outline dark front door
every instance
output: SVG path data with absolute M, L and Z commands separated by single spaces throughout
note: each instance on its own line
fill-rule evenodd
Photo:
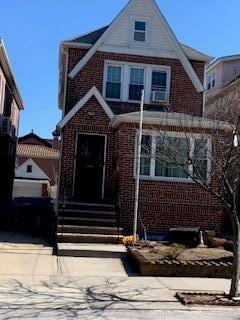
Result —
M 75 183 L 74 194 L 75 200 L 80 201 L 98 201 L 102 200 L 103 193 L 104 163 L 105 137 L 96 135 L 79 134 L 78 136 L 77 147 L 75 173 Z

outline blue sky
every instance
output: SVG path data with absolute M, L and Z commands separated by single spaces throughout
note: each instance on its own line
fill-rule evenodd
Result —
M 4 40 L 19 87 L 25 103 L 25 111 L 21 112 L 20 135 L 28 133 L 32 130 L 43 137 L 51 137 L 51 133 L 54 129 L 56 124 L 61 119 L 61 114 L 57 106 L 58 84 L 58 53 L 60 41 L 79 35 L 110 23 L 127 2 L 127 0 L 29 0 L 0 0 L 1 8 L 0 35 Z M 156 0 L 172 28 L 180 41 L 208 54 L 216 57 L 226 55 L 240 53 L 240 24 L 239 20 L 240 0 Z

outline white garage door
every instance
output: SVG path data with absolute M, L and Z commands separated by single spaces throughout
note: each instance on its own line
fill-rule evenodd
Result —
M 41 197 L 42 195 L 42 185 L 40 182 L 39 184 L 35 183 L 16 183 L 14 184 L 13 193 L 13 197 Z

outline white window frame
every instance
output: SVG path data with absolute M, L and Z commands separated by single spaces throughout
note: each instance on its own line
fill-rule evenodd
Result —
M 130 17 L 130 26 L 129 31 L 130 29 L 129 38 L 129 42 L 136 45 L 145 46 L 149 44 L 150 44 L 151 25 L 150 20 L 150 19 L 146 17 L 141 17 L 134 16 Z M 144 22 L 146 25 L 145 37 L 145 41 L 138 41 L 134 40 L 134 35 L 136 30 L 135 29 L 135 22 Z
M 144 69 L 144 81 L 145 97 L 144 104 L 150 104 L 159 105 L 159 103 L 153 102 L 151 98 L 152 90 L 152 71 L 167 71 L 167 93 L 165 102 L 159 102 L 162 104 L 169 105 L 170 94 L 171 74 L 171 67 L 164 65 L 159 65 L 145 64 L 128 62 L 111 60 L 105 60 L 104 70 L 103 85 L 103 90 L 102 94 L 105 99 L 109 101 L 118 101 L 134 103 L 139 103 L 139 100 L 129 100 L 129 95 L 130 73 L 130 68 L 137 68 Z M 121 95 L 120 99 L 114 99 L 106 97 L 106 92 L 107 72 L 108 66 L 113 66 L 122 67 L 121 78 Z
M 105 62 L 104 71 L 103 89 L 103 96 L 106 100 L 113 101 L 121 101 L 121 99 L 123 92 L 123 82 L 124 71 L 123 69 L 124 65 L 120 63 L 117 63 L 113 61 L 108 61 L 110 62 Z M 110 98 L 106 97 L 107 80 L 108 74 L 108 68 L 109 66 L 116 67 L 121 67 L 121 83 L 120 96 L 119 100 L 118 98 Z
M 207 91 L 208 91 L 216 87 L 216 74 L 215 70 L 213 71 L 207 75 L 207 84 L 206 82 L 207 89 L 206 87 Z M 214 80 L 214 86 L 213 83 L 213 78 Z M 210 84 L 210 88 L 209 86 Z
M 155 176 L 155 164 L 156 160 L 154 156 L 156 152 L 156 137 L 165 135 L 167 137 L 186 138 L 186 135 L 190 140 L 190 154 L 194 153 L 195 140 L 203 139 L 207 140 L 207 183 L 209 184 L 211 181 L 211 171 L 212 163 L 211 159 L 212 151 L 212 139 L 210 135 L 204 134 L 194 133 L 188 134 L 181 132 L 173 132 L 169 131 L 160 133 L 162 131 L 150 130 L 143 130 L 143 135 L 148 135 L 152 136 L 151 154 L 150 163 L 150 176 L 144 175 L 140 175 L 140 180 L 153 181 L 164 181 L 168 182 L 191 183 L 195 183 L 191 177 L 186 178 L 166 177 L 159 176 Z M 137 130 L 135 137 L 135 146 L 134 167 L 134 171 L 133 175 L 136 180 L 137 153 L 137 149 L 138 139 L 139 130 Z M 187 171 L 191 174 L 193 173 L 193 167 L 190 163 Z

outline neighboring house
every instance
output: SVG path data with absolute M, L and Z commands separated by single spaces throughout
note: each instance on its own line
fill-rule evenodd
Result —
M 47 140 L 41 138 L 32 132 L 24 137 L 19 138 L 17 149 L 17 157 L 15 175 L 13 194 L 14 197 L 55 197 L 58 176 L 58 172 L 59 150 L 54 148 L 54 147 L 58 148 L 58 142 L 54 140 Z
M 232 121 L 236 120 L 240 110 L 240 55 L 233 55 L 219 58 L 215 60 L 206 68 L 205 79 L 205 84 L 207 90 L 205 94 L 205 102 L 204 115 L 210 117 Z
M 13 184 L 16 149 L 17 135 L 18 135 L 19 119 L 20 110 L 23 110 L 23 102 L 19 91 L 16 84 L 15 79 L 5 47 L 2 39 L 0 37 L 0 204 L 11 200 Z
M 118 204 L 121 225 L 124 233 L 132 233 L 135 187 L 136 141 L 139 125 L 139 109 L 141 90 L 145 88 L 144 115 L 144 132 L 143 143 L 151 147 L 151 155 L 142 154 L 139 206 L 139 220 L 138 231 L 143 231 L 143 225 L 150 232 L 168 231 L 170 227 L 200 227 L 204 229 L 213 229 L 220 233 L 222 214 L 222 207 L 209 193 L 204 191 L 176 168 L 165 167 L 158 164 L 155 157 L 156 147 L 152 138 L 157 136 L 160 130 L 167 130 L 175 137 L 179 137 L 179 146 L 185 138 L 184 127 L 197 134 L 199 121 L 191 122 L 192 116 L 201 117 L 203 110 L 204 76 L 205 65 L 209 63 L 212 58 L 179 42 L 154 1 L 150 0 L 131 0 L 110 25 L 84 35 L 62 42 L 60 49 L 60 81 L 59 106 L 63 113 L 63 118 L 57 127 L 61 135 L 60 179 L 59 184 L 59 202 L 65 201 L 65 209 L 59 209 L 59 220 L 64 219 L 64 224 L 81 224 L 86 226 L 87 215 L 83 220 L 81 217 L 73 218 L 73 210 L 67 213 L 72 214 L 71 218 L 62 218 L 67 206 L 75 202 L 79 204 L 84 203 L 84 214 L 87 205 L 98 206 L 107 208 L 106 204 Z M 176 118 L 186 115 L 182 127 Z M 205 132 L 210 134 L 210 127 L 206 121 Z M 73 228 L 66 227 L 58 230 L 67 230 L 72 233 Z M 208 159 L 203 159 L 205 163 L 207 168 L 210 164 Z M 216 184 L 214 177 L 209 176 L 211 183 Z M 211 140 L 206 134 L 206 141 Z M 196 140 L 191 140 L 193 147 Z

